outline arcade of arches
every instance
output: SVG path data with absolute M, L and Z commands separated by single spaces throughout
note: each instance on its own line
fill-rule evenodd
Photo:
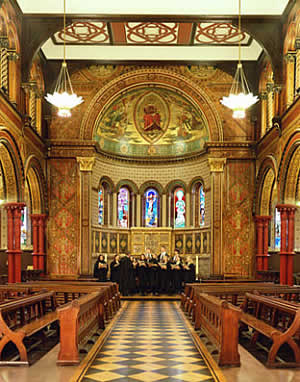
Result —
M 218 62 L 210 64 L 95 64 L 72 61 L 71 77 L 75 91 L 84 97 L 84 103 L 73 110 L 71 119 L 59 118 L 42 97 L 52 86 L 55 76 L 47 75 L 56 68 L 40 49 L 33 57 L 21 59 L 28 36 L 21 33 L 22 22 L 29 22 L 16 4 L 7 0 L 1 3 L 1 34 L 0 209 L 0 223 L 1 273 L 8 273 L 10 282 L 20 280 L 20 271 L 30 265 L 52 275 L 70 276 L 91 275 L 96 256 L 103 252 L 110 259 L 114 254 L 127 252 L 139 256 L 148 245 L 156 252 L 163 243 L 171 254 L 177 247 L 183 255 L 193 255 L 199 277 L 220 274 L 254 278 L 256 270 L 278 269 L 281 263 L 281 281 L 292 283 L 292 273 L 300 270 L 294 255 L 300 250 L 299 173 L 300 166 L 299 89 L 300 84 L 299 25 L 299 4 L 287 7 L 284 15 L 282 55 L 273 62 L 267 48 L 261 52 L 258 61 L 249 62 L 251 86 L 259 92 L 260 101 L 243 120 L 233 119 L 229 110 L 218 102 L 228 92 L 233 76 L 227 65 Z M 250 62 L 260 76 L 255 83 Z
M 96 258 L 102 253 L 110 263 L 115 254 L 128 253 L 138 257 L 149 247 L 158 254 L 162 245 L 172 255 L 177 248 L 183 258 L 191 256 L 196 268 L 196 276 L 200 279 L 218 276 L 255 279 L 260 271 L 278 271 L 281 284 L 294 285 L 294 275 L 300 271 L 300 114 L 300 0 L 281 1 L 287 6 L 265 15 L 262 7 L 255 15 L 251 9 L 241 16 L 245 30 L 237 31 L 235 17 L 215 11 L 199 18 L 195 15 L 175 16 L 143 15 L 140 28 L 138 13 L 132 19 L 127 15 L 106 15 L 98 10 L 72 10 L 67 18 L 67 48 L 70 55 L 68 65 L 74 90 L 85 101 L 73 110 L 71 118 L 61 118 L 43 96 L 54 89 L 62 57 L 62 14 L 56 10 L 48 11 L 46 3 L 23 0 L 0 0 L 0 275 L 10 283 L 21 282 L 21 271 L 31 268 L 50 278 L 77 279 L 92 276 Z M 220 103 L 221 97 L 228 95 L 233 81 L 239 40 L 245 57 L 244 68 L 253 93 L 259 95 L 259 102 L 247 111 L 245 119 L 234 119 L 230 110 Z

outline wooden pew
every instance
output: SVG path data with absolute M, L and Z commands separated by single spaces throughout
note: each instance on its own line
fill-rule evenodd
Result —
M 0 306 L 0 331 L 1 335 L 0 344 L 0 357 L 2 356 L 3 350 L 10 341 L 14 344 L 19 352 L 20 357 L 20 361 L 0 361 L 0 364 L 29 364 L 28 359 L 27 351 L 23 341 L 25 337 L 29 337 L 47 327 L 57 320 L 55 293 L 53 292 L 45 292 L 22 298 L 22 299 L 5 303 Z
M 89 337 L 99 329 L 104 329 L 104 308 L 103 299 L 105 291 L 98 291 L 79 298 L 71 302 L 64 306 L 58 308 L 58 314 L 60 326 L 60 349 L 57 362 L 58 365 L 75 365 L 80 362 L 79 355 L 79 345 L 85 343 Z
M 271 297 L 248 293 L 246 293 L 244 302 L 242 306 L 242 313 L 240 321 L 245 326 L 252 328 L 254 332 L 252 336 L 251 342 L 254 346 L 260 333 L 272 340 L 272 345 L 268 354 L 267 367 L 283 367 L 282 363 L 276 362 L 276 357 L 280 347 L 284 344 L 288 344 L 294 354 L 295 362 L 286 362 L 284 366 L 295 367 L 300 367 L 300 349 L 297 340 L 299 340 L 300 320 L 300 306 L 299 304 Z M 244 329 L 242 325 L 241 330 Z
M 218 364 L 221 366 L 240 366 L 240 356 L 238 352 L 238 340 L 239 336 L 238 327 L 238 323 L 242 313 L 240 309 L 227 302 L 200 292 L 197 306 L 198 313 L 195 325 L 195 329 L 201 329 L 214 343 L 218 349 Z
M 118 291 L 117 284 L 108 282 L 102 283 L 90 282 L 92 283 L 72 282 L 57 282 L 51 281 L 47 282 L 43 281 L 35 281 L 28 283 L 21 283 L 15 284 L 21 288 L 30 287 L 34 291 L 40 290 L 41 288 L 45 288 L 48 290 L 53 290 L 55 291 L 58 304 L 61 305 L 67 303 L 84 295 L 96 291 L 105 290 L 104 306 L 105 308 L 105 319 L 109 320 L 120 307 L 120 296 Z

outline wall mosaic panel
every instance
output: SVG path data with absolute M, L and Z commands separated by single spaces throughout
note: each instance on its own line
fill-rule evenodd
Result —
M 239 162 L 232 162 L 227 162 L 226 169 L 226 190 L 224 199 L 223 222 L 223 242 L 224 248 L 223 252 L 224 270 L 224 274 L 234 274 L 245 277 L 252 276 L 253 271 L 254 251 L 254 226 L 252 214 L 252 207 L 255 181 L 254 180 L 254 164 L 247 161 Z
M 48 230 L 48 271 L 50 274 L 71 275 L 77 274 L 78 266 L 79 235 L 78 202 L 78 183 L 77 164 L 75 160 L 57 159 L 53 159 L 49 161 L 49 186 L 50 190 Z

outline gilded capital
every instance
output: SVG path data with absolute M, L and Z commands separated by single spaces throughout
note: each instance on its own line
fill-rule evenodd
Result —
M 76 157 L 77 161 L 79 164 L 80 171 L 84 171 L 89 172 L 87 171 L 92 171 L 92 169 L 95 163 L 95 157 Z
M 226 162 L 226 158 L 210 158 L 208 159 L 210 168 L 210 172 L 223 172 Z

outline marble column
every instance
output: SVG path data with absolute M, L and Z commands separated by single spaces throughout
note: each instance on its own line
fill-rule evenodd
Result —
M 47 215 L 43 214 L 40 214 L 38 220 L 38 254 L 39 252 L 38 261 L 38 269 L 41 270 L 43 275 L 45 271 L 45 255 L 46 257 L 45 248 L 45 232 Z
M 32 233 L 33 243 L 32 241 L 33 249 L 33 254 L 32 252 L 33 260 L 33 269 L 36 270 L 38 269 L 38 250 L 39 252 L 38 243 L 38 230 L 39 224 L 38 222 L 39 214 L 33 214 L 31 215 L 32 229 Z
M 141 227 L 141 214 L 142 216 L 141 209 L 141 196 L 142 195 L 138 194 L 136 196 L 136 202 L 137 206 L 136 213 L 136 227 Z
M 276 207 L 279 212 L 280 212 L 281 222 L 281 237 L 280 256 L 280 284 L 286 284 L 287 282 L 287 207 L 284 205 L 277 205 Z
M 162 196 L 162 227 L 167 227 L 167 194 L 165 193 L 163 193 Z
M 262 271 L 263 269 L 263 221 L 261 216 L 257 216 L 255 217 L 256 227 L 256 270 L 258 271 Z
M 287 253 L 287 284 L 291 286 L 294 284 L 293 273 L 294 254 L 294 248 L 295 218 L 295 214 L 296 208 L 294 207 L 289 207 L 287 211 L 288 223 L 288 232 Z
M 287 75 L 286 86 L 286 108 L 287 108 L 293 103 L 294 99 L 294 89 L 295 69 L 295 59 L 294 54 L 289 53 L 284 56 L 284 58 L 286 62 L 286 71 Z
M 17 282 L 21 282 L 21 253 L 22 255 L 21 246 L 21 215 L 22 211 L 25 206 L 25 203 L 19 203 L 6 203 L 4 206 L 7 212 L 8 229 L 7 242 L 8 266 L 8 282 L 11 283 Z
M 117 227 L 117 193 L 115 192 L 113 192 L 113 196 L 112 209 L 113 214 L 112 215 L 112 225 L 113 227 Z
M 186 192 L 186 210 L 185 208 L 186 214 L 186 227 L 190 227 L 191 225 L 191 196 L 190 192 Z
M 269 221 L 270 221 L 272 217 L 270 216 L 264 216 L 263 223 L 263 270 L 266 271 L 268 270 L 268 259 L 269 255 L 268 252 L 269 226 Z
M 80 266 L 79 273 L 82 275 L 90 275 L 92 271 L 91 259 L 92 249 L 91 220 L 91 175 L 93 167 L 95 163 L 95 157 L 77 157 L 77 161 L 79 165 L 80 175 Z
M 211 246 L 212 252 L 211 267 L 213 275 L 220 275 L 224 273 L 222 257 L 223 246 L 222 239 L 222 220 L 223 198 L 223 184 L 224 170 L 226 163 L 226 158 L 208 158 L 209 163 L 211 175 L 211 186 L 212 194 L 211 208 L 212 213 L 211 236 Z

